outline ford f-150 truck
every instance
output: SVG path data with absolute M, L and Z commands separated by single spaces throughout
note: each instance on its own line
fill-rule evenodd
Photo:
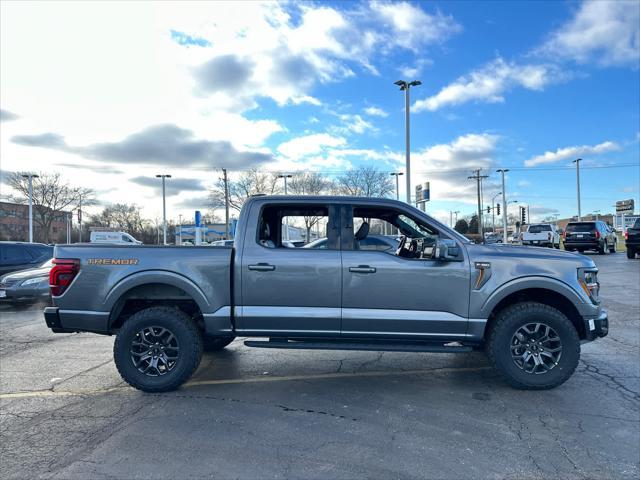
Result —
M 53 306 L 44 309 L 46 324 L 55 332 L 91 332 L 116 336 L 113 355 L 120 374 L 132 387 L 151 392 L 171 391 L 186 381 L 198 367 L 203 349 L 222 349 L 237 336 L 263 338 L 245 340 L 246 346 L 287 349 L 328 349 L 427 352 L 465 352 L 484 348 L 495 369 L 515 388 L 538 389 L 552 388 L 566 381 L 578 364 L 581 343 L 608 334 L 608 318 L 599 301 L 599 285 L 595 263 L 586 256 L 549 249 L 496 244 L 478 245 L 412 206 L 393 200 L 350 197 L 256 196 L 245 202 L 238 223 L 233 247 L 193 247 L 56 245 L 50 279 Z M 300 226 L 307 239 L 326 238 L 321 248 L 297 248 L 282 238 L 285 225 Z M 401 236 L 396 249 L 380 249 L 363 241 L 369 236 L 386 233 Z

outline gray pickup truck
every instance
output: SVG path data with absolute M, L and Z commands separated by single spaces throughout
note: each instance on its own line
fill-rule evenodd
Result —
M 597 268 L 587 256 L 543 248 L 506 245 L 478 245 L 415 208 L 394 200 L 349 197 L 255 196 L 247 201 L 240 215 L 233 247 L 192 247 L 57 245 L 50 280 L 53 305 L 44 311 L 46 323 L 55 332 L 91 332 L 115 336 L 114 361 L 125 382 L 143 391 L 160 392 L 178 388 L 197 369 L 203 350 L 223 349 L 237 336 L 263 338 L 245 340 L 246 346 L 287 349 L 330 349 L 453 353 L 484 349 L 495 369 L 515 388 L 538 389 L 552 388 L 566 381 L 579 363 L 580 344 L 608 334 L 608 314 L 599 306 Z M 298 248 L 284 238 L 295 226 L 309 240 L 327 239 Z M 365 242 L 369 235 L 390 237 L 391 242 Z

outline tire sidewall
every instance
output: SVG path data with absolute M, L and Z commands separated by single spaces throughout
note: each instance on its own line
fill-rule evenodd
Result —
M 189 324 L 191 320 L 181 311 L 164 308 L 150 308 L 137 313 L 127 320 L 118 333 L 114 347 L 114 360 L 121 375 L 125 381 L 136 388 L 146 391 L 164 391 L 176 388 L 190 377 L 199 361 L 202 350 L 201 340 L 195 327 Z M 131 343 L 141 329 L 154 326 L 164 327 L 173 333 L 178 341 L 179 355 L 176 365 L 172 370 L 164 375 L 154 377 L 145 375 L 137 369 L 132 360 L 130 353 Z
M 503 321 L 491 337 L 492 357 L 496 367 L 512 384 L 526 388 L 550 388 L 564 382 L 573 372 L 577 366 L 580 354 L 580 341 L 575 327 L 562 313 L 555 309 L 544 305 L 528 304 L 526 308 L 514 309 L 507 313 Z M 563 348 L 561 357 L 557 365 L 549 371 L 543 374 L 529 374 L 520 369 L 512 359 L 510 348 L 511 339 L 517 330 L 528 323 L 539 323 L 550 326 L 559 335 Z

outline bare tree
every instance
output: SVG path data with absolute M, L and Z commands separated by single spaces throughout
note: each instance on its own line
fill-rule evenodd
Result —
M 140 235 L 148 222 L 142 218 L 140 207 L 136 205 L 119 204 L 115 204 L 105 208 L 98 214 L 91 216 L 87 222 L 89 226 L 106 227 L 120 229 L 136 237 Z
M 233 210 L 240 211 L 245 201 L 250 197 L 257 194 L 275 194 L 280 192 L 277 173 L 260 172 L 256 168 L 243 173 L 236 181 L 229 180 L 229 205 Z M 223 208 L 225 205 L 225 192 L 223 179 L 218 179 L 215 185 L 210 192 L 210 200 L 213 208 Z
M 34 222 L 41 227 L 43 240 L 46 244 L 50 242 L 52 223 L 60 216 L 60 212 L 75 208 L 81 203 L 85 205 L 95 204 L 94 191 L 88 188 L 72 186 L 62 179 L 59 173 L 50 174 L 40 172 L 38 177 L 33 177 L 33 190 Z M 28 202 L 29 189 L 28 184 L 28 179 L 22 176 L 27 172 L 13 172 L 8 175 L 7 183 L 17 194 L 8 197 L 17 203 L 24 203 Z
M 364 166 L 350 170 L 336 179 L 336 189 L 338 194 L 371 197 L 385 197 L 391 194 L 395 188 L 394 184 L 388 173 L 378 170 L 374 167 L 368 166 Z
M 319 195 L 328 191 L 331 186 L 331 182 L 320 174 L 315 172 L 303 173 L 295 174 L 288 185 L 288 191 L 294 194 L 303 195 Z M 316 225 L 323 216 L 304 216 L 304 220 L 306 231 L 306 242 L 310 241 L 310 235 L 312 227 Z

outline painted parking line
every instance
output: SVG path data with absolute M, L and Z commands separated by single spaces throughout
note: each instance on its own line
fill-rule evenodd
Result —
M 492 369 L 488 366 L 481 367 L 457 368 L 443 368 L 401 371 L 378 371 L 343 373 L 332 373 L 308 375 L 281 376 L 271 377 L 267 376 L 231 379 L 208 380 L 192 381 L 183 385 L 182 389 L 201 386 L 254 383 L 311 380 L 316 380 L 340 378 L 402 376 L 409 375 L 442 374 L 472 372 Z M 124 386 L 99 389 L 94 389 L 67 391 L 63 390 L 45 390 L 1 393 L 0 400 L 9 399 L 43 397 L 87 396 L 112 393 L 138 393 L 133 388 Z

